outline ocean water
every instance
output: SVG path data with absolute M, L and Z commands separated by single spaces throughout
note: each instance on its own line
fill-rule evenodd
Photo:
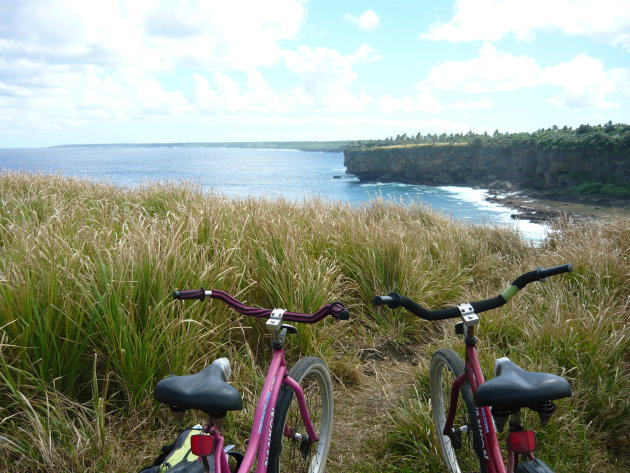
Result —
M 130 188 L 149 182 L 190 181 L 200 184 L 204 190 L 211 190 L 236 198 L 252 195 L 301 201 L 316 196 L 322 199 L 347 202 L 353 205 L 360 205 L 376 198 L 390 199 L 405 204 L 420 202 L 455 219 L 473 223 L 515 227 L 527 240 L 542 240 L 549 230 L 543 225 L 512 219 L 513 210 L 485 201 L 486 190 L 461 187 L 435 187 L 397 183 L 362 183 L 354 176 L 345 172 L 342 153 L 198 147 L 139 147 L 86 147 L 19 149 L 0 149 L 0 170 L 12 170 L 47 173 L 53 173 L 105 182 Z

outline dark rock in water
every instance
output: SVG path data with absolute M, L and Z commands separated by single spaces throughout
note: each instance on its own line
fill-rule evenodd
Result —
M 339 179 L 343 176 L 338 175 L 334 175 L 333 178 L 335 179 Z
M 538 214 L 535 212 L 526 212 L 521 214 L 511 214 L 511 218 L 517 220 L 526 220 L 531 222 L 540 223 L 544 223 L 549 221 L 554 216 L 543 214 Z

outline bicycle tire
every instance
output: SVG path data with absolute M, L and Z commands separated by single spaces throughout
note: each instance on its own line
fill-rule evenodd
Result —
M 477 472 L 486 473 L 485 462 L 483 458 L 482 439 L 480 429 L 476 417 L 476 411 L 470 386 L 467 382 L 461 385 L 454 424 L 454 428 L 460 429 L 457 437 L 452 439 L 448 436 L 442 435 L 448 414 L 448 408 L 450 401 L 450 391 L 454 380 L 465 371 L 465 363 L 454 351 L 447 349 L 439 349 L 432 357 L 430 367 L 430 393 L 432 405 L 432 415 L 444 462 L 451 473 Z
M 293 402 L 294 396 L 292 389 L 285 385 L 281 388 L 276 405 L 271 437 L 268 468 L 269 473 L 324 473 L 331 438 L 334 406 L 333 399 L 332 383 L 329 369 L 324 361 L 316 357 L 306 357 L 299 360 L 289 371 L 288 375 L 300 384 L 304 392 L 311 420 L 319 438 L 318 443 L 310 443 L 308 439 L 298 440 L 295 434 L 307 436 L 297 402 Z M 292 433 L 291 438 L 284 435 L 286 425 Z

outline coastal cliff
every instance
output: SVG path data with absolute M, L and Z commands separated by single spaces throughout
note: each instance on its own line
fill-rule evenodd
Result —
M 496 181 L 508 181 L 517 187 L 543 190 L 568 188 L 589 181 L 605 182 L 618 186 L 626 187 L 630 181 L 630 159 L 627 153 L 599 153 L 584 149 L 557 150 L 541 148 L 532 144 L 513 144 L 508 146 L 480 145 L 469 143 L 438 143 L 434 144 L 416 144 L 400 146 L 386 146 L 363 149 L 353 149 L 344 151 L 344 161 L 348 172 L 354 174 L 361 180 L 374 181 L 392 181 L 430 185 L 446 185 L 487 186 Z

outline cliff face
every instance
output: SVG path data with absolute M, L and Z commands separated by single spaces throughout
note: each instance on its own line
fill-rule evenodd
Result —
M 348 171 L 363 180 L 390 181 L 431 185 L 450 185 L 487 186 L 495 180 L 509 181 L 518 187 L 540 189 L 555 189 L 573 186 L 585 181 L 598 181 L 627 186 L 630 181 L 630 157 L 608 154 L 599 155 L 581 150 L 550 150 L 538 149 L 535 145 L 481 146 L 470 144 L 449 144 L 445 145 L 427 145 L 403 147 L 386 147 L 362 150 L 345 150 L 344 161 Z

